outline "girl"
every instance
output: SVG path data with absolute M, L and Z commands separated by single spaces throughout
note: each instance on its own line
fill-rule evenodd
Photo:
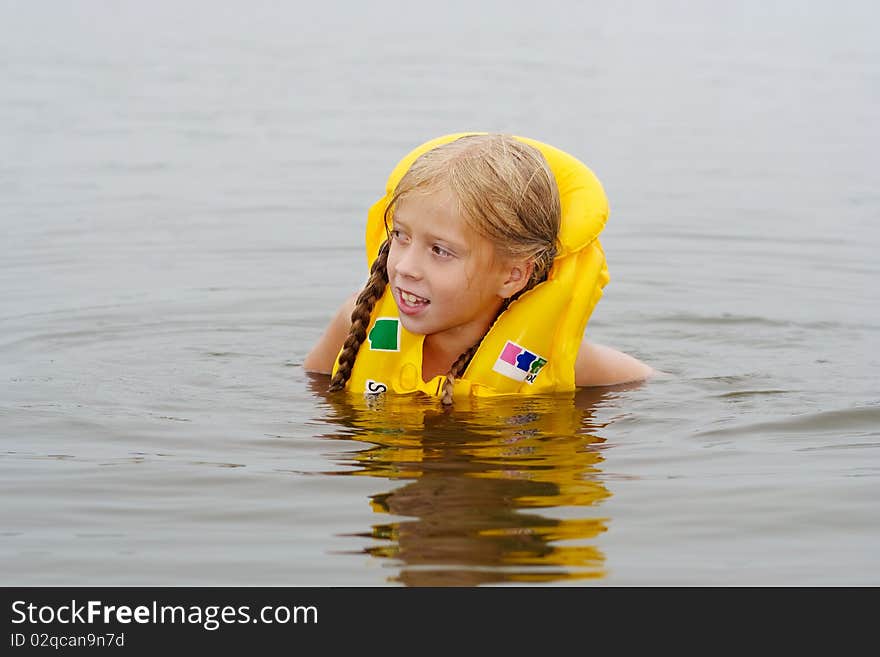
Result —
M 332 374 L 329 390 L 350 389 L 362 393 L 420 391 L 440 397 L 444 404 L 451 404 L 454 396 L 567 391 L 579 386 L 606 386 L 644 380 L 655 370 L 627 354 L 582 339 L 585 325 L 609 277 L 598 235 L 607 219 L 607 203 L 599 182 L 588 168 L 566 153 L 531 139 L 483 133 L 447 135 L 423 144 L 401 160 L 389 178 L 387 195 L 371 208 L 367 227 L 367 247 L 371 270 L 365 288 L 345 302 L 304 361 L 306 371 Z

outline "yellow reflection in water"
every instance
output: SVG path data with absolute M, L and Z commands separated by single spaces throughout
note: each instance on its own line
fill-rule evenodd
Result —
M 380 477 L 398 486 L 370 499 L 374 512 L 401 518 L 378 524 L 359 535 L 376 539 L 378 544 L 364 550 L 374 557 L 400 561 L 400 571 L 392 580 L 414 586 L 460 586 L 507 582 L 553 582 L 604 577 L 605 556 L 591 541 L 607 529 L 607 521 L 596 509 L 611 494 L 602 481 L 602 439 L 593 418 L 594 405 L 614 392 L 588 391 L 560 395 L 457 400 L 452 410 L 444 410 L 437 401 L 421 396 L 386 396 L 370 399 L 348 394 L 325 395 L 326 380 L 313 380 L 314 391 L 326 400 L 329 411 L 325 421 L 338 429 L 327 437 L 357 441 L 363 447 L 349 454 L 351 470 L 327 474 Z

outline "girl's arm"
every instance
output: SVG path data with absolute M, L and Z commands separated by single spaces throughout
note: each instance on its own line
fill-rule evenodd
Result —
M 575 385 L 579 387 L 608 386 L 644 380 L 657 372 L 649 366 L 633 357 L 612 348 L 583 340 L 581 344 L 575 365 Z
M 342 304 L 320 338 L 305 358 L 303 366 L 306 371 L 324 374 L 330 374 L 334 365 L 338 354 L 344 342 L 348 335 L 351 323 L 351 314 L 354 308 L 358 293 L 355 293 Z

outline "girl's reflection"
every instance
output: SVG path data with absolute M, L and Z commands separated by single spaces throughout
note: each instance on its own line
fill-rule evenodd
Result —
M 607 519 L 597 515 L 596 506 L 611 494 L 601 480 L 602 445 L 593 416 L 596 403 L 614 396 L 615 390 L 581 390 L 576 393 L 547 396 L 510 396 L 457 402 L 452 411 L 444 411 L 436 400 L 412 396 L 385 396 L 371 399 L 347 394 L 325 395 L 326 377 L 312 376 L 313 391 L 325 399 L 330 409 L 325 421 L 340 428 L 328 437 L 359 441 L 370 446 L 351 454 L 352 470 L 332 474 L 373 476 L 408 482 L 370 500 L 375 512 L 397 516 L 361 534 L 382 542 L 365 550 L 374 557 L 397 559 L 404 564 L 394 581 L 416 586 L 458 586 L 506 582 L 544 582 L 603 577 L 604 554 L 590 542 L 606 528 Z

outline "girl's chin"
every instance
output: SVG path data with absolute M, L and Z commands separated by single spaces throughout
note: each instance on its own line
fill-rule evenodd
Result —
M 415 318 L 406 315 L 402 313 L 399 313 L 399 318 L 402 326 L 410 333 L 414 335 L 425 335 L 428 333 L 424 322 L 419 321 Z

